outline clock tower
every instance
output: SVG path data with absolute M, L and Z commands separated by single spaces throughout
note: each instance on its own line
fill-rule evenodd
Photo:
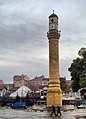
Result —
M 59 77 L 60 79 L 59 74 L 59 44 L 60 32 L 58 30 L 58 17 L 55 13 L 54 15 L 54 12 L 53 10 L 53 15 L 52 13 L 49 17 L 49 33 L 48 31 L 47 35 L 49 42 L 49 81 L 48 85 L 47 98 L 47 107 L 51 107 L 52 105 L 57 106 L 62 106 L 62 92 L 60 86 L 60 82 Z

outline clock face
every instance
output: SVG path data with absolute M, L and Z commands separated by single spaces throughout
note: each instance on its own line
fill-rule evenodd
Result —
M 50 24 L 50 29 L 55 29 L 55 24 Z

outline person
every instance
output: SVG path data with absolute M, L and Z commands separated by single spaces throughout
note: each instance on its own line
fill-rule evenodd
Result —
M 60 107 L 58 105 L 57 116 L 59 113 L 61 117 L 61 114 Z
M 52 105 L 52 112 L 50 116 L 51 116 L 51 118 L 54 113 L 56 117 L 55 107 Z

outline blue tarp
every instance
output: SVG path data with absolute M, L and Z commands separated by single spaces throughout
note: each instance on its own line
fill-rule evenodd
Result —
M 26 102 L 17 102 L 13 104 L 12 105 L 11 107 L 13 108 L 17 108 L 15 109 L 20 108 L 26 108 Z

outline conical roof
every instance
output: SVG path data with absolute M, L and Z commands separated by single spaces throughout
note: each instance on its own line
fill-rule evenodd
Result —
M 52 17 L 57 17 L 57 18 L 59 17 L 55 14 L 54 13 L 54 9 L 53 12 L 49 17 L 49 18 Z

